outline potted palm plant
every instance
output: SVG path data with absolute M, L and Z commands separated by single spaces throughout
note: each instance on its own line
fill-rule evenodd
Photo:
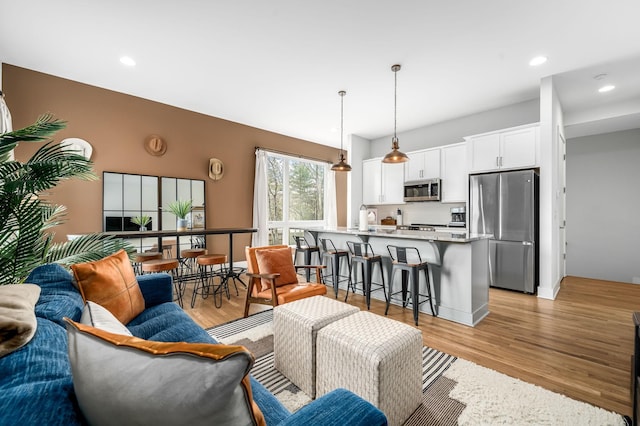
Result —
M 176 216 L 177 220 L 177 231 L 187 231 L 187 215 L 191 212 L 192 208 L 192 200 L 177 200 L 168 204 L 168 209 Z
M 144 231 L 148 230 L 146 226 L 151 222 L 151 217 L 147 215 L 138 215 L 140 216 L 135 216 L 130 219 L 131 222 L 139 226 L 140 227 L 139 231 Z
M 98 180 L 92 169 L 92 162 L 75 151 L 62 149 L 61 145 L 50 140 L 51 135 L 66 127 L 66 123 L 48 114 L 39 117 L 33 125 L 11 132 L 0 134 L 0 285 L 24 282 L 31 270 L 40 265 L 54 262 L 66 266 L 76 263 L 98 260 L 124 247 L 130 254 L 136 249 L 124 240 L 98 233 L 82 235 L 70 241 L 55 244 L 53 227 L 65 222 L 66 206 L 51 204 L 42 193 L 56 187 L 60 181 L 71 179 Z M 24 163 L 14 160 L 11 152 L 21 142 L 46 142 L 33 156 Z

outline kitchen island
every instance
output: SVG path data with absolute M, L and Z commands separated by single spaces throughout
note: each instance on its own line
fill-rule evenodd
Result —
M 461 231 L 446 232 L 438 231 L 433 232 L 379 228 L 373 228 L 367 231 L 343 227 L 336 228 L 310 228 L 304 229 L 313 235 L 316 241 L 320 238 L 330 238 L 338 248 L 347 249 L 347 241 L 362 241 L 370 243 L 375 253 L 383 256 L 387 286 L 391 265 L 386 245 L 400 245 L 416 247 L 420 252 L 422 260 L 430 263 L 437 317 L 449 320 L 473 327 L 488 315 L 489 281 L 488 242 L 492 235 L 472 234 Z M 420 311 L 431 314 L 429 303 L 420 305 Z M 400 288 L 400 274 L 395 275 L 394 289 Z M 426 282 L 421 278 L 420 292 L 426 295 Z M 384 300 L 383 292 L 374 292 L 371 297 Z M 374 275 L 374 280 L 379 282 L 381 277 Z

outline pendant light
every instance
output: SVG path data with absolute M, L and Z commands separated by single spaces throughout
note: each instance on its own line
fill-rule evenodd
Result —
M 336 171 L 351 172 L 352 168 L 345 160 L 343 149 L 343 103 L 344 97 L 347 93 L 344 91 L 339 91 L 338 93 L 341 98 L 341 140 L 340 147 L 339 162 L 332 165 L 331 170 Z
M 401 69 L 400 65 L 396 64 L 391 67 L 391 69 L 394 73 L 394 134 L 392 140 L 392 151 L 385 155 L 382 161 L 384 163 L 402 163 L 408 161 L 409 159 L 407 155 L 399 150 L 399 144 L 398 139 L 396 133 L 397 111 L 397 72 Z

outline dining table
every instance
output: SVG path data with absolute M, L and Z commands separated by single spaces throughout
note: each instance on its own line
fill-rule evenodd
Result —
M 157 238 L 158 250 L 161 254 L 163 249 L 162 238 L 175 237 L 176 245 L 176 256 L 180 261 L 180 237 L 211 235 L 228 235 L 229 240 L 228 259 L 229 266 L 224 281 L 229 283 L 229 279 L 237 279 L 247 287 L 240 277 L 240 275 L 244 269 L 240 270 L 233 267 L 233 237 L 237 234 L 248 234 L 257 232 L 257 228 L 248 228 L 235 227 L 231 228 L 214 228 L 190 229 L 182 231 L 172 230 L 157 230 L 135 231 L 116 231 L 104 232 L 103 234 L 125 239 L 134 238 Z

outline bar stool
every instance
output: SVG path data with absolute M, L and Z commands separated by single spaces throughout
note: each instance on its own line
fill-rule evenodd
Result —
M 339 282 L 346 280 L 348 282 L 347 287 L 351 284 L 351 275 L 341 275 L 340 272 L 341 262 L 340 264 L 341 259 L 345 259 L 347 261 L 347 265 L 349 272 L 351 268 L 349 258 L 349 251 L 342 249 L 337 249 L 330 239 L 322 239 L 321 237 L 320 241 L 322 252 L 323 265 L 327 266 L 331 264 L 331 275 L 329 275 L 334 291 L 336 299 L 337 298 L 339 286 Z M 327 276 L 325 273 L 325 283 Z
M 162 250 L 164 254 L 164 258 L 167 259 L 173 259 L 173 249 L 176 244 L 176 240 L 163 240 L 162 243 Z M 179 250 L 178 246 L 176 249 L 176 256 L 178 256 Z
M 298 256 L 302 252 L 304 261 L 303 265 L 311 265 L 311 259 L 313 254 L 316 252 L 319 265 L 321 262 L 320 249 L 318 246 L 314 246 L 310 245 L 304 236 L 294 236 L 296 244 L 294 256 L 294 264 L 298 266 L 297 262 Z M 311 273 L 310 269 L 306 269 L 305 274 L 307 282 L 310 282 L 310 277 Z
M 406 307 L 408 303 L 412 304 L 414 320 L 417 326 L 418 322 L 419 305 L 429 300 L 432 314 L 435 318 L 437 314 L 434 307 L 429 276 L 429 263 L 422 261 L 420 254 L 417 248 L 413 247 L 405 247 L 390 245 L 386 245 L 392 262 L 389 280 L 389 296 L 386 304 L 385 315 L 387 315 L 392 297 L 396 294 L 402 293 L 402 306 Z M 394 273 L 399 270 L 402 272 L 402 291 L 392 292 Z M 420 273 L 422 271 L 425 277 L 427 294 L 419 294 Z M 410 302 L 407 297 L 408 292 L 412 293 Z M 411 286 L 410 291 L 408 284 L 409 278 L 411 281 Z
M 160 259 L 163 257 L 162 253 L 153 251 L 151 252 L 134 253 L 133 258 L 133 265 L 134 271 L 136 275 L 141 275 L 142 271 L 141 264 L 146 261 Z
M 226 273 L 225 265 L 227 261 L 227 256 L 223 254 L 204 254 L 199 256 L 195 259 L 198 271 L 198 277 L 193 292 L 191 303 L 191 307 L 194 308 L 197 295 L 201 294 L 203 299 L 206 299 L 211 291 L 213 291 L 214 304 L 219 309 L 222 304 L 222 291 L 226 293 L 228 300 L 230 298 Z M 219 277 L 219 284 L 216 286 L 214 282 L 215 277 Z M 219 294 L 219 301 L 215 298 Z M 217 264 L 218 270 L 214 270 Z
M 362 277 L 362 290 L 366 299 L 367 309 L 370 309 L 371 292 L 382 289 L 386 300 L 387 300 L 387 295 L 381 256 L 374 253 L 373 249 L 369 243 L 349 241 L 347 243 L 351 257 L 350 273 L 351 279 L 351 285 L 347 287 L 347 292 L 345 298 L 346 303 L 351 286 L 354 294 L 356 292 L 357 278 L 357 265 L 361 265 Z M 378 265 L 382 281 L 382 283 L 375 283 L 372 281 L 373 265 Z M 372 291 L 372 285 L 379 287 Z M 353 277 L 353 272 L 356 272 L 356 278 Z
M 170 273 L 172 276 L 178 302 L 181 307 L 183 306 L 182 298 L 184 290 L 184 286 L 180 272 L 180 261 L 177 259 L 156 259 L 152 260 L 149 260 L 142 263 L 142 269 L 143 273 L 158 273 L 163 272 Z
M 190 249 L 185 249 L 181 250 L 180 254 L 181 264 L 182 267 L 187 269 L 190 275 L 195 271 L 195 260 L 198 256 L 207 254 L 207 250 L 203 248 L 192 248 Z M 183 270 L 183 278 L 184 276 L 184 268 Z

